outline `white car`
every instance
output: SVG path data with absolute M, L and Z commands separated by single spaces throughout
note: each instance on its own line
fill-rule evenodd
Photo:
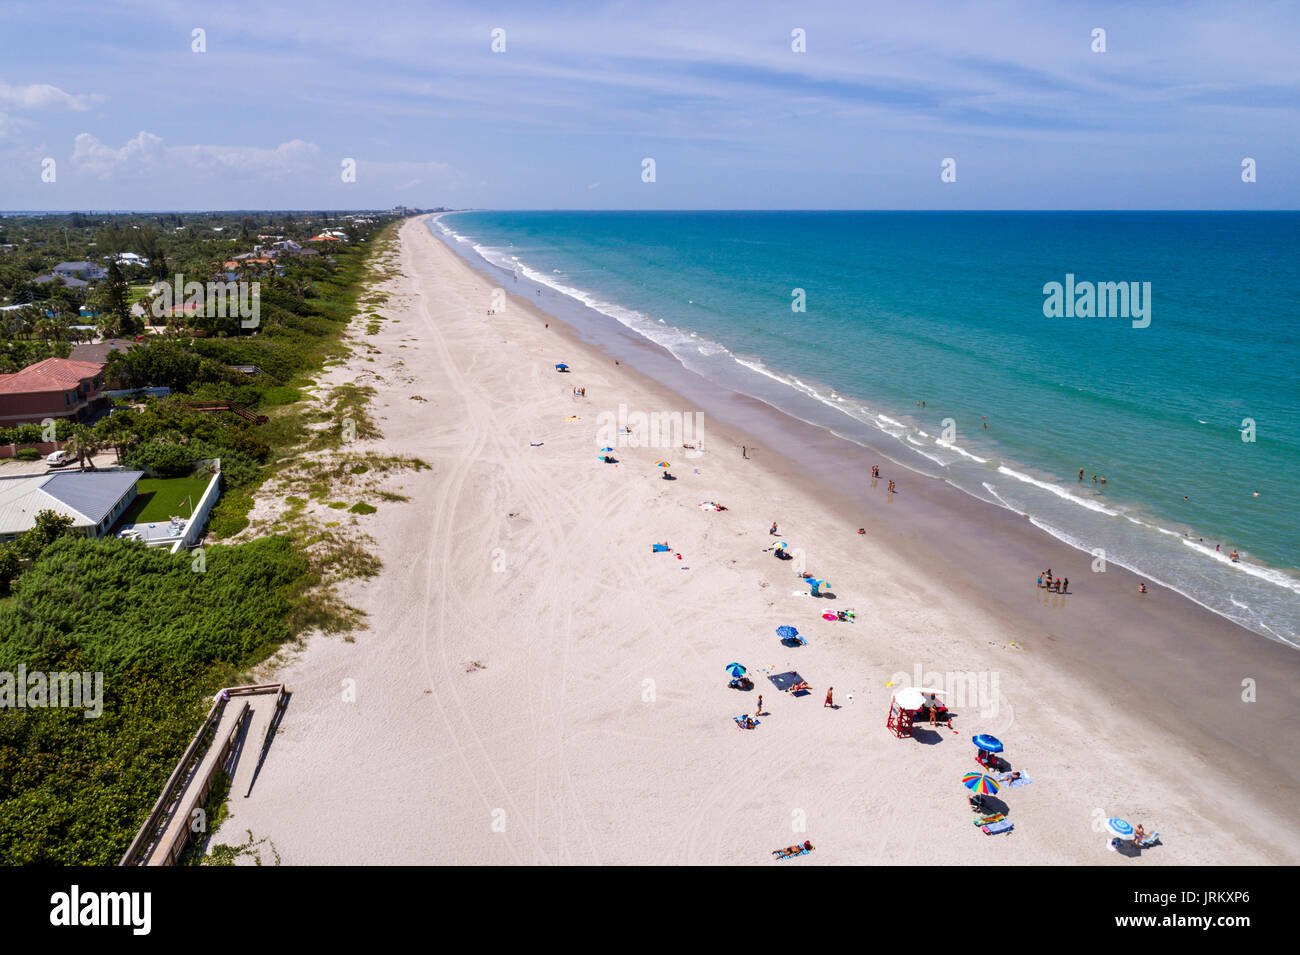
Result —
M 75 460 L 75 456 L 70 451 L 64 450 L 57 450 L 46 456 L 46 465 L 53 467 L 62 466 Z

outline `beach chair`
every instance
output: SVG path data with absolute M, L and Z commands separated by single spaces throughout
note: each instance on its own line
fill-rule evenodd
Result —
M 991 835 L 1010 831 L 1014 828 L 1011 822 L 1004 819 L 981 827 L 982 831 L 987 835 Z
M 1160 839 L 1160 832 L 1153 832 L 1137 844 L 1141 848 L 1149 848 L 1159 843 Z

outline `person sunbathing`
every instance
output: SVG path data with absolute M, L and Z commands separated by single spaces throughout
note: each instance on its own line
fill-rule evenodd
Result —
M 807 691 L 812 688 L 804 681 L 802 680 L 788 688 L 789 692 L 796 693 L 794 692 Z
M 787 847 L 779 850 L 773 850 L 771 853 L 779 859 L 784 859 L 794 857 L 813 850 L 815 848 L 810 841 L 805 841 L 805 843 Z

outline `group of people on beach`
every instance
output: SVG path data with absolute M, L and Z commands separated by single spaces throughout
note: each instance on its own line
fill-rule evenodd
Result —
M 1096 486 L 1099 482 L 1102 486 L 1106 484 L 1106 478 L 1102 477 L 1098 478 L 1098 476 L 1094 474 L 1092 477 L 1092 483 Z M 1084 479 L 1084 469 L 1080 467 L 1078 474 L 1078 479 L 1081 483 Z
M 1068 593 L 1068 578 L 1054 578 L 1049 567 L 1046 571 L 1040 573 L 1037 579 L 1037 586 L 1052 592 L 1059 593 Z

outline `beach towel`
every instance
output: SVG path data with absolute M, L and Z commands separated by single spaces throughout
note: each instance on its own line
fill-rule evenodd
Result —
M 652 552 L 667 552 L 671 549 L 667 546 L 662 544 L 652 544 Z
M 776 855 L 775 857 L 776 861 L 781 861 L 798 857 L 809 853 L 811 850 L 807 848 L 801 848 L 801 851 L 792 855 L 784 856 Z
M 744 720 L 744 716 L 733 717 L 733 721 L 737 724 L 737 729 L 743 730 L 747 728 L 743 724 Z M 756 727 L 762 722 L 758 719 L 754 717 L 753 721 Z
M 1013 824 L 1005 819 L 1000 821 L 981 827 L 984 834 L 996 834 L 1009 831 L 1013 829 Z
M 1001 813 L 995 813 L 995 814 L 973 820 L 973 824 L 979 827 L 990 825 L 1001 821 L 1005 819 L 1005 814 Z
M 771 675 L 767 678 L 781 691 L 786 691 L 791 687 L 805 681 L 796 671 L 787 671 L 782 673 Z M 808 694 L 809 690 L 801 690 L 792 695 L 800 696 Z
M 1022 772 L 1018 778 L 1012 779 L 1012 774 L 1008 772 L 996 774 L 993 779 L 1006 784 L 1010 788 L 1017 788 L 1031 783 L 1032 779 L 1026 774 Z

